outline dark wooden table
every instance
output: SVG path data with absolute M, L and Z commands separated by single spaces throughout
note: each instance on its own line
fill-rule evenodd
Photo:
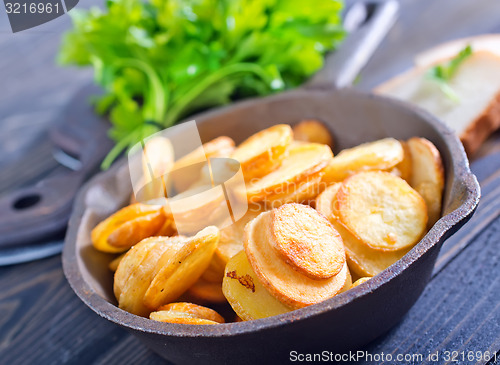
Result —
M 453 351 L 457 352 L 456 363 L 500 364 L 500 154 L 500 133 L 489 139 L 472 161 L 472 167 L 482 186 L 483 196 L 476 214 L 466 226 L 445 243 L 437 263 L 433 277 L 420 299 L 400 323 L 386 335 L 363 349 L 372 354 L 423 354 L 424 362 L 415 357 L 399 363 L 453 363 Z M 61 363 L 88 364 L 130 363 L 159 364 L 164 362 L 128 333 L 96 315 L 74 295 L 64 277 L 59 255 L 39 261 L 0 268 L 0 364 L 57 364 Z M 14 35 L 10 33 L 3 5 L 0 5 L 0 78 L 1 82 L 0 123 L 0 192 L 37 180 L 42 172 L 54 173 L 57 169 L 46 147 L 46 128 L 62 109 L 72 94 L 91 79 L 91 72 L 61 68 L 53 63 L 61 32 L 69 27 L 69 17 L 63 17 L 38 28 Z M 367 90 L 387 78 L 409 67 L 415 54 L 435 44 L 458 37 L 491 32 L 500 32 L 500 0 L 401 0 L 402 7 L 400 19 L 362 74 L 358 87 Z M 28 150 L 35 150 L 40 159 L 38 164 L 23 163 L 20 156 Z M 497 361 L 466 357 L 478 352 L 497 357 Z M 438 352 L 439 361 L 427 361 L 427 355 Z M 87 0 L 81 7 L 98 4 L 101 0 Z M 374 360 L 361 363 L 382 363 Z

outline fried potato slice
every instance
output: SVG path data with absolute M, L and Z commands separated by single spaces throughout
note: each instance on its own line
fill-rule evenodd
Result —
M 328 164 L 331 160 L 333 156 L 330 148 L 325 145 L 309 143 L 289 149 L 287 157 L 282 162 L 280 167 L 260 179 L 253 181 L 246 185 L 246 194 L 249 202 L 259 202 L 274 194 L 278 194 L 288 190 L 288 186 L 296 184 L 310 176 L 321 172 Z
M 179 311 L 169 310 L 162 310 L 158 309 L 158 310 L 151 312 L 149 316 L 150 319 L 163 322 L 171 323 L 170 320 L 176 320 L 176 321 L 172 323 L 180 323 L 178 320 L 185 319 L 199 319 L 194 315 L 192 314 Z
M 352 282 L 351 288 L 353 288 L 360 285 L 365 282 L 366 282 L 372 278 L 370 277 L 362 277 L 360 278 L 353 283 Z
M 284 261 L 302 274 L 312 279 L 327 279 L 339 274 L 345 263 L 345 254 L 342 239 L 338 232 L 332 227 L 331 223 L 311 207 L 299 204 L 286 204 L 271 211 L 270 243 Z
M 357 276 L 375 276 L 402 258 L 411 248 L 406 248 L 396 251 L 383 251 L 375 250 L 364 244 L 349 231 L 345 228 L 343 224 L 337 220 L 333 219 L 332 224 L 342 237 L 344 243 L 347 261 L 349 267 Z
M 346 277 L 346 279 L 342 288 L 339 293 L 342 293 L 350 289 L 352 285 L 353 281 L 352 280 L 352 276 L 348 266 L 347 264 Z
M 289 148 L 293 148 L 310 143 L 312 142 L 300 141 L 295 139 L 290 143 Z
M 162 311 L 155 311 L 150 314 L 150 319 L 152 320 L 169 323 L 187 324 L 196 325 L 216 325 L 221 323 L 205 319 L 198 318 L 186 313 L 169 310 L 164 310 Z
M 136 267 L 140 266 L 149 253 L 150 248 L 156 244 L 156 242 L 151 240 L 147 240 L 141 245 L 137 245 L 133 246 L 130 250 L 126 252 L 124 256 L 121 260 L 114 275 L 114 283 L 113 288 L 115 297 L 119 299 L 122 290 L 125 286 L 130 276 L 134 271 Z
M 320 194 L 316 197 L 315 202 L 315 209 L 322 214 L 326 218 L 331 221 L 332 218 L 339 219 L 339 215 L 336 198 L 336 195 L 341 186 L 341 183 L 335 183 L 329 186 Z
M 200 280 L 206 281 L 210 283 L 216 283 L 220 284 L 222 281 L 226 261 L 224 260 L 215 253 L 214 254 L 207 269 L 203 274 Z M 220 239 L 219 242 L 220 245 Z
M 220 230 L 220 239 L 216 250 L 209 266 L 202 277 L 205 281 L 221 283 L 224 275 L 224 270 L 227 263 L 232 257 L 243 249 L 244 229 L 246 224 L 261 213 L 266 210 L 262 205 L 253 204 L 248 206 L 248 209 L 244 216 L 232 224 Z
M 396 262 L 402 259 L 404 255 L 406 255 L 411 248 L 406 248 L 396 251 L 383 251 L 375 250 L 362 243 L 347 230 L 340 221 L 334 220 L 333 225 L 341 235 L 344 242 L 347 260 L 350 269 L 358 276 L 374 276 L 380 273 Z
M 210 225 L 219 225 L 229 218 L 228 206 L 226 200 L 223 189 L 219 187 L 205 186 L 198 187 L 189 189 L 182 193 L 178 194 L 169 200 L 169 204 L 165 206 L 165 214 L 175 220 L 176 229 L 182 234 L 191 235 Z
M 127 249 L 143 239 L 154 235 L 163 225 L 165 218 L 161 209 L 154 213 L 138 217 L 121 225 L 109 234 L 107 241 L 110 245 L 114 247 Z
M 387 172 L 375 171 L 358 173 L 345 180 L 336 195 L 341 222 L 362 242 L 375 250 L 394 251 L 413 246 L 424 234 L 427 222 L 427 210 L 425 202 L 421 196 L 402 179 Z
M 377 141 L 365 143 L 352 148 L 342 150 L 340 153 L 333 158 L 325 170 L 325 174 L 322 180 L 328 183 L 339 182 L 359 171 L 382 170 L 387 170 L 392 168 L 402 161 L 404 157 L 404 151 L 400 142 L 393 138 L 386 138 Z
M 219 324 L 225 322 L 224 318 L 215 311 L 209 308 L 191 303 L 181 302 L 179 303 L 173 303 L 160 307 L 157 311 L 150 313 L 150 319 L 163 322 L 174 323 L 202 325 L 205 324 Z
M 231 258 L 226 266 L 225 273 L 222 285 L 222 291 L 233 309 L 242 320 L 251 320 L 270 317 L 276 315 L 286 313 L 292 310 L 270 294 L 259 280 L 253 270 L 248 261 L 244 251 L 240 251 L 239 253 Z
M 174 150 L 172 144 L 167 138 L 160 136 L 154 136 L 145 143 L 142 158 L 142 175 L 137 185 L 142 188 L 138 193 L 137 197 L 133 192 L 130 199 L 130 204 L 141 202 L 146 202 L 155 199 L 166 197 L 166 188 L 168 181 L 166 181 L 165 176 L 173 167 L 174 159 Z
M 108 265 L 109 270 L 113 272 L 116 272 L 117 269 L 119 264 L 123 258 L 125 256 L 126 252 L 124 252 L 112 260 Z
M 412 173 L 410 181 L 410 185 L 423 197 L 427 205 L 429 219 L 427 228 L 432 227 L 436 221 L 440 218 L 441 214 L 442 198 L 444 186 L 444 169 L 440 154 L 436 147 L 429 141 L 423 138 L 414 137 L 408 140 L 408 146 L 411 153 L 412 165 Z
M 168 180 L 164 176 L 173 168 L 174 162 L 174 150 L 172 144 L 167 138 L 160 136 L 156 136 L 146 141 L 144 147 L 144 151 L 142 157 L 143 178 L 146 185 L 141 192 L 142 196 L 136 197 L 137 200 L 142 201 L 146 201 L 154 199 L 166 197 L 167 187 Z
M 166 214 L 165 209 L 164 210 L 164 214 L 167 215 L 163 224 L 160 228 L 155 234 L 155 236 L 173 236 L 177 234 L 177 232 L 174 220 L 172 216 Z
M 161 311 L 172 311 L 185 313 L 193 316 L 200 319 L 204 319 L 209 320 L 220 323 L 224 323 L 225 321 L 223 317 L 213 309 L 209 308 L 199 305 L 191 303 L 185 302 L 177 302 L 161 306 L 158 310 Z
M 285 154 L 287 148 L 293 139 L 293 133 L 290 125 L 280 124 L 263 130 L 251 136 L 238 146 L 231 156 L 233 158 L 240 162 L 244 177 L 246 181 L 256 178 L 261 177 L 269 173 L 279 166 Z
M 304 120 L 292 127 L 294 138 L 297 141 L 301 141 L 315 143 L 325 144 L 333 148 L 333 139 L 331 134 L 327 127 L 322 123 L 316 120 L 310 119 L 312 120 Z
M 119 292 L 119 296 L 117 296 L 119 307 L 131 313 L 141 316 L 146 316 L 151 312 L 143 303 L 144 295 L 154 277 L 161 266 L 160 262 L 163 257 L 172 257 L 176 252 L 180 250 L 186 241 L 186 237 L 153 237 L 147 238 L 137 244 L 128 254 L 134 255 L 137 251 L 133 249 L 139 246 L 144 246 L 144 250 L 147 251 L 146 256 L 139 256 L 126 281 L 118 288 L 119 282 L 115 280 L 115 292 Z M 119 265 L 117 269 L 117 273 L 125 268 Z
M 323 172 L 321 172 L 308 177 L 292 186 L 287 186 L 285 191 L 267 196 L 264 201 L 265 206 L 270 209 L 277 208 L 285 204 L 292 203 L 299 203 L 308 204 L 312 202 L 320 192 L 322 187 L 322 180 Z
M 151 236 L 155 234 L 163 224 L 166 218 L 160 205 L 152 205 L 137 203 L 123 208 L 101 222 L 92 230 L 91 235 L 93 246 L 100 251 L 112 253 L 117 253 L 125 251 L 143 239 Z
M 336 295 L 344 288 L 345 283 L 348 278 L 348 268 L 346 262 L 339 273 L 331 278 L 318 280 L 312 279 L 296 270 L 291 266 L 282 260 L 280 256 L 269 241 L 271 236 L 270 231 L 272 217 L 270 212 L 264 212 L 246 225 L 244 247 L 248 259 L 255 273 L 261 282 L 269 292 L 281 302 L 290 307 L 295 308 L 300 308 L 320 302 Z
M 330 186 L 323 192 L 318 197 L 316 201 L 316 209 L 326 217 L 341 236 L 343 241 L 348 265 L 350 269 L 358 276 L 375 276 L 400 259 L 408 252 L 410 248 L 394 251 L 382 251 L 373 249 L 362 242 L 349 231 L 339 220 L 339 213 L 335 206 L 337 206 L 336 195 L 342 184 L 338 183 Z
M 389 171 L 400 177 L 409 183 L 410 183 L 412 174 L 412 159 L 410 150 L 407 142 L 403 141 L 400 141 L 401 145 L 403 148 L 403 159 Z
M 187 189 L 200 179 L 201 170 L 203 165 L 201 163 L 209 160 L 209 158 L 216 157 L 228 157 L 233 153 L 235 144 L 231 138 L 226 136 L 221 136 L 210 141 L 179 159 L 173 165 L 171 176 L 176 191 L 180 193 Z
M 191 286 L 187 292 L 187 296 L 194 298 L 196 302 L 209 303 L 225 303 L 226 299 L 222 291 L 222 279 L 218 282 L 210 282 L 206 280 L 202 277 L 192 286 Z
M 220 234 L 218 228 L 214 226 L 209 226 L 201 231 L 193 237 L 189 238 L 182 248 L 163 265 L 152 281 L 144 296 L 144 304 L 151 309 L 155 309 L 164 304 L 175 300 L 196 282 L 207 268 L 214 252 L 217 246 Z
M 248 206 L 248 210 L 243 217 L 231 225 L 222 229 L 220 232 L 220 240 L 214 256 L 216 256 L 224 263 L 224 267 L 231 258 L 242 250 L 243 250 L 244 230 L 247 223 L 266 210 L 265 208 L 259 205 L 253 204 Z M 222 277 L 224 274 L 224 269 L 222 272 Z

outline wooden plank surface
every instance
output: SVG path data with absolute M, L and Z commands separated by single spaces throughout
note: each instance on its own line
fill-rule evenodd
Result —
M 498 352 L 500 348 L 500 278 L 499 251 L 500 234 L 498 156 L 490 160 L 477 161 L 473 166 L 482 183 L 483 197 L 475 216 L 461 231 L 447 241 L 438 260 L 433 278 L 420 299 L 398 326 L 366 348 L 370 353 L 428 353 L 465 350 Z M 0 268 L 0 364 L 126 364 L 130 363 L 161 364 L 162 360 L 126 331 L 97 316 L 73 294 L 62 273 L 60 256 L 26 264 Z M 22 176 L 12 176 L 16 170 L 4 170 L 18 158 L 16 147 L 9 139 L 33 145 L 47 137 L 42 132 L 61 110 L 73 92 L 91 79 L 91 72 L 60 68 L 53 63 L 61 31 L 70 25 L 66 16 L 35 30 L 13 35 L 6 31 L 3 5 L 0 5 L 0 78 L 3 86 L 0 107 L 0 191 L 25 180 Z M 401 0 L 402 8 L 401 18 L 362 74 L 359 87 L 366 90 L 411 65 L 414 54 L 442 41 L 458 37 L 500 30 L 500 0 Z M 498 133 L 486 143 L 480 156 L 485 156 L 500 148 L 500 137 Z M 87 0 L 83 7 L 102 0 Z M 33 178 L 33 171 L 27 171 L 27 178 Z M 447 363 L 442 356 L 438 363 Z M 37 145 L 43 151 L 43 142 Z

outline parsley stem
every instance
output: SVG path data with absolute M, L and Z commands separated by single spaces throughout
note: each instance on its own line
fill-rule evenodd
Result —
M 165 88 L 163 87 L 161 79 L 152 67 L 143 61 L 136 59 L 125 58 L 117 60 L 115 64 L 119 67 L 128 67 L 135 68 L 143 72 L 146 76 L 151 86 L 151 93 L 146 101 L 148 106 L 147 110 L 151 110 L 153 115 L 152 116 L 155 121 L 160 121 L 164 118 L 168 101 L 168 95 Z
M 136 140 L 136 136 L 142 126 L 142 125 L 132 131 L 126 136 L 115 144 L 115 145 L 107 155 L 101 164 L 101 169 L 106 170 L 110 167 L 113 162 L 121 153 L 124 150 Z
M 224 78 L 236 73 L 247 72 L 253 73 L 264 79 L 268 78 L 268 76 L 263 69 L 259 65 L 250 63 L 236 63 L 222 68 L 204 78 L 201 82 L 187 92 L 175 103 L 173 105 L 167 113 L 167 115 L 163 123 L 166 128 L 177 122 L 182 113 L 189 104 L 211 86 Z

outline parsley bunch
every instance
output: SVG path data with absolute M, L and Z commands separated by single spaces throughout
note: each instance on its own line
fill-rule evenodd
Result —
M 97 100 L 96 108 L 99 113 L 108 113 L 112 126 L 109 133 L 116 145 L 102 164 L 106 169 L 120 153 L 145 137 L 196 112 L 250 96 L 263 95 L 298 86 L 309 76 L 322 67 L 325 52 L 335 48 L 344 37 L 340 15 L 342 0 L 107 0 L 104 10 L 93 8 L 88 11 L 73 10 L 71 14 L 74 28 L 65 34 L 59 56 L 60 63 L 94 67 L 95 81 L 105 89 L 105 94 Z

